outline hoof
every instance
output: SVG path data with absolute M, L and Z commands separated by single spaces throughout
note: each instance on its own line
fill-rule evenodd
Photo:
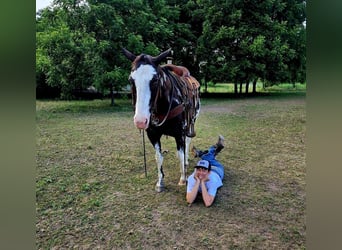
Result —
M 180 180 L 178 184 L 178 185 L 182 186 L 186 185 L 186 180 Z
M 161 191 L 162 193 L 165 189 L 165 187 L 161 186 L 155 186 L 155 190 L 160 193 Z

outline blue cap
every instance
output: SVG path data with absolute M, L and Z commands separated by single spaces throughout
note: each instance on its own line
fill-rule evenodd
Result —
M 209 163 L 207 160 L 201 160 L 199 161 L 198 161 L 195 167 L 196 168 L 202 168 L 209 169 L 210 164 Z

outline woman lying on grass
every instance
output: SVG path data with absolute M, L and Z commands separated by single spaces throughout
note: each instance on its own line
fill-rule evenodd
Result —
M 211 146 L 208 150 L 204 151 L 198 150 L 194 147 L 193 147 L 192 151 L 195 157 L 199 157 L 202 159 L 196 164 L 194 172 L 188 177 L 186 199 L 189 204 L 192 204 L 195 200 L 198 194 L 201 194 L 204 203 L 206 207 L 211 206 L 214 201 L 217 191 L 223 184 L 222 182 L 224 175 L 224 167 L 220 162 L 216 160 L 216 156 L 224 147 L 223 143 L 225 139 L 220 135 L 217 143 Z

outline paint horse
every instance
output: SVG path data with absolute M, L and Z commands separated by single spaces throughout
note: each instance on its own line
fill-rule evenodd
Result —
M 198 81 L 190 75 L 189 71 L 184 67 L 171 64 L 159 65 L 170 53 L 171 49 L 165 51 L 155 57 L 144 54 L 137 56 L 125 49 L 122 50 L 124 54 L 132 63 L 131 75 L 128 77 L 132 87 L 132 101 L 135 108 L 134 123 L 137 128 L 141 130 L 146 130 L 149 139 L 155 150 L 155 156 L 157 164 L 158 174 L 158 180 L 156 186 L 156 191 L 160 192 L 164 190 L 164 174 L 162 165 L 163 161 L 163 157 L 160 139 L 162 135 L 170 136 L 175 138 L 177 150 L 177 156 L 179 160 L 181 176 L 178 185 L 186 185 L 186 168 L 188 164 L 189 151 L 189 147 L 192 137 L 196 136 L 194 126 L 200 110 L 199 85 Z

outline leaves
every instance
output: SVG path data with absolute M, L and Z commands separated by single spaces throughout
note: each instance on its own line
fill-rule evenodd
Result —
M 156 55 L 166 49 L 171 47 L 174 53 L 174 63 L 186 66 L 193 75 L 205 82 L 214 81 L 245 83 L 260 78 L 271 83 L 282 81 L 305 81 L 305 27 L 303 23 L 306 19 L 304 0 L 257 1 L 253 0 L 207 1 L 168 0 L 148 1 L 108 0 L 98 1 L 92 0 L 86 1 L 55 0 L 53 8 L 40 10 L 36 20 L 36 55 L 37 87 L 47 85 L 60 87 L 65 98 L 72 98 L 71 91 L 76 88 L 82 89 L 94 85 L 104 91 L 108 86 L 108 79 L 116 80 L 112 82 L 117 90 L 127 84 L 127 77 L 131 65 L 121 53 L 121 48 L 125 47 L 136 54 L 145 53 Z M 114 77 L 104 76 L 119 67 L 123 69 Z
M 209 80 L 217 78 L 217 75 L 222 74 L 221 69 L 225 67 L 229 71 L 224 80 L 227 82 L 247 83 L 258 78 L 274 83 L 281 81 L 295 81 L 304 80 L 297 77 L 305 68 L 305 53 L 303 53 L 302 47 L 305 43 L 305 38 L 299 34 L 306 32 L 303 23 L 305 19 L 305 1 L 260 1 L 249 0 L 247 1 L 227 1 L 220 4 L 203 1 L 203 7 L 205 15 L 205 21 L 203 27 L 203 33 L 199 40 L 197 56 L 209 64 L 220 66 L 205 71 L 205 77 Z M 298 67 L 290 67 L 296 60 Z M 208 58 L 208 54 L 213 54 L 213 57 Z

